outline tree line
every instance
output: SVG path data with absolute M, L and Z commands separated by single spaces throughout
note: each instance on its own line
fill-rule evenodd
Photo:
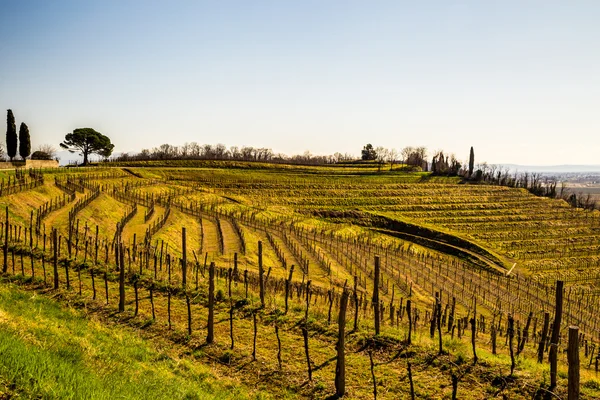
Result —
M 337 152 L 331 155 L 315 155 L 308 151 L 301 154 L 289 156 L 283 153 L 276 153 L 270 148 L 246 146 L 234 146 L 228 147 L 220 143 L 215 145 L 209 144 L 200 144 L 196 142 L 190 142 L 179 146 L 168 144 L 164 144 L 150 149 L 146 148 L 135 154 L 123 153 L 116 157 L 110 159 L 110 161 L 139 161 L 162 160 L 229 160 L 283 163 L 312 164 L 310 165 L 330 164 L 356 160 L 354 156 L 348 153 L 344 154 Z
M 392 148 L 388 149 L 382 146 L 374 147 L 369 143 L 363 147 L 360 158 L 364 161 L 376 161 L 380 166 L 380 171 L 383 163 L 389 163 L 392 171 L 394 164 L 398 163 L 418 169 L 422 171 L 430 171 L 434 175 L 461 176 L 470 179 L 474 176 L 474 151 L 472 146 L 469 155 L 468 167 L 466 167 L 458 160 L 454 154 L 445 154 L 443 150 L 439 150 L 435 152 L 430 162 L 428 158 L 428 151 L 426 147 L 422 146 L 416 147 L 408 146 L 400 150 Z

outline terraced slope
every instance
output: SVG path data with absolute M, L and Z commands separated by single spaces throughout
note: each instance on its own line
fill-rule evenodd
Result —
M 222 279 L 237 269 L 236 293 L 240 296 L 245 285 L 255 285 L 259 270 L 259 241 L 264 277 L 275 294 L 269 295 L 269 308 L 281 309 L 283 285 L 294 265 L 291 282 L 297 290 L 295 312 L 302 311 L 302 294 L 310 282 L 315 294 L 314 303 L 320 314 L 327 314 L 326 297 L 331 295 L 330 308 L 344 288 L 352 290 L 360 300 L 361 318 L 372 319 L 369 301 L 374 291 L 374 261 L 377 255 L 381 265 L 379 287 L 381 312 L 390 320 L 390 332 L 395 333 L 394 319 L 399 317 L 395 310 L 404 310 L 406 298 L 421 312 L 419 325 L 429 323 L 431 304 L 441 298 L 448 308 L 451 300 L 456 303 L 457 318 L 469 318 L 476 304 L 482 327 L 486 321 L 505 320 L 510 313 L 522 327 L 533 310 L 534 336 L 538 335 L 544 313 L 553 311 L 552 292 L 555 277 L 567 279 L 568 299 L 563 324 L 577 324 L 590 340 L 599 340 L 600 317 L 594 312 L 598 252 L 597 245 L 598 215 L 569 208 L 563 202 L 535 197 L 522 190 L 488 186 L 459 185 L 455 180 L 403 174 L 358 175 L 322 172 L 311 174 L 199 169 L 178 169 L 147 172 L 141 169 L 132 169 L 132 173 L 64 174 L 64 182 L 77 189 L 78 200 L 98 190 L 100 195 L 77 212 L 79 243 L 95 243 L 97 228 L 101 255 L 92 268 L 112 274 L 116 269 L 118 242 L 123 243 L 128 284 L 139 282 L 147 288 L 157 288 L 154 306 L 167 307 L 166 288 L 183 286 L 182 227 L 186 227 L 187 282 L 205 299 L 206 266 L 215 261 Z M 60 233 L 63 247 L 69 234 L 69 213 L 73 204 L 48 214 L 44 221 Z M 119 237 L 116 226 L 136 203 L 139 212 L 125 224 Z M 153 206 L 156 213 L 146 222 L 143 215 Z M 13 208 L 9 197 L 0 202 Z M 26 215 L 27 206 L 14 215 Z M 230 289 L 222 286 L 220 298 Z M 90 247 L 87 267 L 94 251 Z M 177 325 L 186 319 L 179 314 Z M 22 246 L 13 238 L 12 246 Z M 196 312 L 204 313 L 203 305 Z

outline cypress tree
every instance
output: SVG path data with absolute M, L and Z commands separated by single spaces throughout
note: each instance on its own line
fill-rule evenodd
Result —
M 469 175 L 470 177 L 473 173 L 474 167 L 474 151 L 472 145 L 470 149 L 469 164 Z
M 6 146 L 7 154 L 11 160 L 11 162 L 16 155 L 17 151 L 17 136 L 15 120 L 13 113 L 10 108 L 7 112 L 7 121 L 6 142 Z
M 31 148 L 30 135 L 28 127 L 23 121 L 20 125 L 19 134 L 19 154 L 22 158 L 24 160 L 29 156 L 31 152 Z

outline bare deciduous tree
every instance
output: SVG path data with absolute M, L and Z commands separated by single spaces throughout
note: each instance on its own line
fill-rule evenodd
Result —
M 387 159 L 387 160 L 390 164 L 390 172 L 393 168 L 393 166 L 395 163 L 399 154 L 398 150 L 392 148 L 388 150 Z

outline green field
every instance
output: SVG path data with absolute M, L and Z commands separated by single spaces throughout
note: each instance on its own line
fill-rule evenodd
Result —
M 567 326 L 578 325 L 582 334 L 581 359 L 582 398 L 598 398 L 600 389 L 593 363 L 599 350 L 598 281 L 600 273 L 600 219 L 598 213 L 572 208 L 561 200 L 536 197 L 522 189 L 460 183 L 458 178 L 439 177 L 370 165 L 304 166 L 214 162 L 135 163 L 109 168 L 44 171 L 43 185 L 0 197 L 0 207 L 8 206 L 10 254 L 0 293 L 0 307 L 5 360 L 0 375 L 6 393 L 21 396 L 105 398 L 138 390 L 142 399 L 157 389 L 164 398 L 228 398 L 272 396 L 276 398 L 325 398 L 335 393 L 337 310 L 344 287 L 358 301 L 348 304 L 346 350 L 347 397 L 373 398 L 369 354 L 372 350 L 379 398 L 406 398 L 409 394 L 407 361 L 411 361 L 417 398 L 452 398 L 452 376 L 458 376 L 458 398 L 529 398 L 549 384 L 548 365 L 534 362 L 545 311 L 554 316 L 554 281 L 565 281 L 565 306 L 561 329 L 558 396 L 566 396 L 566 365 Z M 529 334 L 512 377 L 506 334 L 507 315 L 513 315 L 520 339 L 531 311 Z M 212 261 L 216 266 L 215 344 L 205 345 L 208 298 L 208 268 Z M 383 318 L 381 335 L 373 337 L 373 275 L 376 255 L 381 265 L 379 293 Z M 60 238 L 59 289 L 53 291 L 51 234 L 54 228 Z M 123 247 L 125 312 L 118 312 L 119 272 L 115 263 L 120 242 Z M 440 296 L 443 352 L 439 354 L 438 332 L 429 333 L 436 297 Z M 406 301 L 410 299 L 418 317 L 411 345 L 407 345 Z M 308 328 L 313 379 L 308 382 L 301 327 Z M 266 281 L 266 307 L 259 307 L 259 242 Z M 478 363 L 473 366 L 469 320 L 476 311 Z M 64 371 L 64 376 L 49 380 L 37 364 Z M 292 267 L 290 309 L 286 315 L 284 289 Z M 498 355 L 491 354 L 491 326 L 498 331 Z M 258 319 L 256 358 L 253 362 L 253 314 Z M 278 367 L 275 325 L 280 331 L 282 366 Z M 61 357 L 67 348 L 78 363 L 65 365 Z M 307 282 L 311 281 L 308 315 L 305 319 Z M 62 319 L 75 322 L 59 332 L 56 327 Z M 184 257 L 186 261 L 186 290 L 182 290 Z M 115 366 L 106 371 L 93 366 L 108 363 Z M 111 361 L 93 358 L 92 354 L 107 354 Z M 66 289 L 66 270 L 70 270 L 70 289 Z M 181 228 L 185 228 L 186 249 L 184 254 Z M 450 320 L 452 298 L 457 311 Z M 17 310 L 30 307 L 32 315 Z M 360 321 L 354 330 L 354 314 Z

